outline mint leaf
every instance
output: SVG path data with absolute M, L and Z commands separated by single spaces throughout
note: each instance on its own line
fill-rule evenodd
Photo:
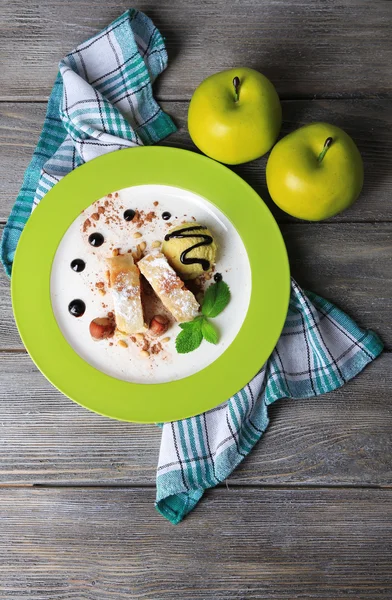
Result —
M 186 327 L 182 327 L 182 331 L 178 335 L 176 339 L 176 349 L 178 353 L 183 354 L 191 352 L 199 347 L 201 343 L 203 338 L 202 329 L 202 325 L 203 321 L 200 319 L 198 319 L 189 323 L 183 324 Z
M 216 317 L 222 312 L 229 302 L 231 296 L 229 286 L 223 281 L 219 281 L 209 286 L 207 290 L 206 290 L 202 307 L 202 312 L 204 316 L 212 318 Z
M 196 322 L 199 321 L 203 320 L 206 318 L 202 315 L 200 315 L 196 317 L 195 318 L 194 320 L 189 322 L 179 323 L 179 327 L 182 329 L 194 328 Z
M 205 319 L 202 323 L 201 331 L 203 336 L 206 341 L 212 344 L 216 344 L 218 341 L 218 334 L 214 326 L 209 322 Z
M 193 322 L 194 321 L 190 322 L 179 323 L 179 327 L 184 330 L 184 329 L 193 328 Z

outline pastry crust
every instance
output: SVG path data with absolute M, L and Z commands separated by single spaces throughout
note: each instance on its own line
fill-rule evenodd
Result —
M 128 254 L 115 256 L 107 259 L 107 263 L 109 268 L 109 276 L 110 288 L 113 300 L 116 323 L 117 329 L 125 334 L 132 334 L 140 331 L 144 329 L 144 318 L 141 297 L 140 275 L 138 267 L 135 265 L 132 255 Z
M 199 313 L 199 305 L 191 291 L 186 289 L 182 280 L 178 277 L 173 269 L 169 264 L 165 256 L 161 253 L 154 253 L 148 255 L 138 262 L 138 266 L 141 272 L 150 284 L 164 305 L 179 323 L 190 321 L 194 319 Z

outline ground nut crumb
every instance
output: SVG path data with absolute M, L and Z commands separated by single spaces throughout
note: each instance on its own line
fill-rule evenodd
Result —
M 113 256 L 118 256 L 120 252 L 120 248 L 115 248 L 114 250 L 113 248 L 112 255 Z
M 105 286 L 104 282 L 102 281 L 96 283 L 96 287 L 99 289 L 103 289 Z
M 101 206 L 99 206 L 98 209 L 98 213 L 100 214 L 104 214 L 105 212 L 105 208 Z
M 145 241 L 143 241 L 139 246 L 141 252 L 144 252 L 146 249 L 147 245 Z
M 153 205 L 155 206 L 155 207 L 159 205 L 159 202 L 158 201 L 154 201 Z
M 127 342 L 124 340 L 119 340 L 118 343 L 118 345 L 124 348 L 127 348 L 128 346 Z
M 166 343 L 170 341 L 170 337 L 169 336 L 164 338 L 161 340 L 161 343 Z
M 135 333 L 134 336 L 135 340 L 139 342 L 144 340 L 144 335 L 140 333 Z
M 140 356 L 144 358 L 149 358 L 150 354 L 147 350 L 143 350 L 140 352 Z
M 102 296 L 105 296 L 106 295 L 106 291 L 103 289 L 98 289 L 98 293 Z
M 96 212 L 92 214 L 91 217 L 93 220 L 98 221 L 100 217 L 100 214 L 97 212 Z
M 150 342 L 146 339 L 144 339 L 144 341 L 142 349 L 143 350 L 145 351 L 149 349 L 150 345 Z
M 153 242 L 151 246 L 153 247 L 151 248 L 157 248 L 161 246 L 161 242 L 157 240 Z
M 87 232 L 85 231 L 91 226 L 91 222 L 90 219 L 86 219 L 84 222 L 83 227 L 83 232 Z
M 136 239 L 138 239 L 142 237 L 142 234 L 140 232 L 136 232 L 133 234 L 133 238 Z
M 108 317 L 112 319 L 114 317 L 114 313 L 112 312 L 108 312 Z
M 131 336 L 130 338 L 133 343 L 136 343 L 136 339 L 135 336 Z

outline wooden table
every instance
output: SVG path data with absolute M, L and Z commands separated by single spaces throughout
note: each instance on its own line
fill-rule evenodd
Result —
M 309 400 L 279 402 L 271 411 L 271 425 L 265 437 L 225 485 L 208 492 L 199 507 L 180 526 L 172 526 L 154 511 L 154 483 L 161 431 L 154 427 L 113 422 L 80 408 L 56 391 L 37 370 L 22 347 L 12 318 L 8 279 L 1 273 L 0 334 L 0 502 L 0 599 L 96 600 L 140 598 L 144 600 L 245 599 L 278 600 L 300 598 L 374 600 L 392 598 L 391 556 L 392 504 L 391 473 L 392 260 L 391 255 L 392 220 L 391 3 L 387 0 L 264 0 L 140 1 L 138 7 L 149 14 L 167 39 L 170 67 L 158 83 L 156 95 L 180 127 L 166 144 L 194 149 L 186 129 L 187 104 L 196 85 L 209 74 L 238 64 L 257 68 L 274 81 L 283 102 L 284 133 L 311 121 L 325 120 L 343 127 L 356 140 L 365 161 L 365 187 L 354 208 L 319 225 L 296 221 L 271 206 L 265 184 L 265 158 L 234 169 L 260 193 L 275 213 L 288 246 L 292 270 L 299 283 L 327 297 L 349 312 L 362 326 L 375 329 L 385 341 L 386 352 L 351 383 L 335 393 Z M 44 121 L 45 105 L 60 57 L 129 8 L 126 1 L 3 0 L 0 13 L 0 163 L 1 167 L 0 222 L 3 228 Z

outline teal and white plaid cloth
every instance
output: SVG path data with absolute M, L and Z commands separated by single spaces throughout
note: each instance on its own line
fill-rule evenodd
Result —
M 157 510 L 173 523 L 178 523 L 194 508 L 207 488 L 213 487 L 228 478 L 234 469 L 249 453 L 264 433 L 269 424 L 268 407 L 274 402 L 283 398 L 308 398 L 335 390 L 359 373 L 364 367 L 381 353 L 383 346 L 376 333 L 362 330 L 344 313 L 326 300 L 310 292 L 304 292 L 292 278 L 289 310 L 281 336 L 271 356 L 253 380 L 225 403 L 201 415 L 181 421 L 164 424 L 163 429 L 157 476 Z
M 1 259 L 6 271 L 10 276 L 16 247 L 23 228 L 33 209 L 47 192 L 65 175 L 85 162 L 110 151 L 159 142 L 177 129 L 171 119 L 163 112 L 153 97 L 152 84 L 156 78 L 167 66 L 167 54 L 162 36 L 149 18 L 141 12 L 131 9 L 123 14 L 105 29 L 69 53 L 59 64 L 59 71 L 48 104 L 43 130 L 29 166 L 26 171 L 22 187 L 14 205 L 3 235 L 1 247 Z
M 213 487 L 227 478 L 252 449 L 268 426 L 268 406 L 280 398 L 306 398 L 334 390 L 356 375 L 382 351 L 382 343 L 374 332 L 360 330 L 351 319 L 329 302 L 309 292 L 303 292 L 293 280 L 289 310 L 282 334 L 272 355 L 252 381 L 224 404 L 199 416 L 163 425 L 161 446 L 157 475 L 157 510 L 173 523 L 178 523 L 193 509 L 207 488 Z M 151 84 L 167 65 L 167 56 L 162 37 L 149 18 L 135 10 L 130 10 L 101 32 L 70 53 L 60 64 L 60 71 L 50 97 L 43 130 L 3 235 L 1 257 L 6 270 L 10 275 L 15 249 L 22 230 L 33 208 L 53 185 L 69 172 L 84 162 L 107 152 L 127 147 L 158 142 L 176 129 L 173 123 L 153 99 Z

